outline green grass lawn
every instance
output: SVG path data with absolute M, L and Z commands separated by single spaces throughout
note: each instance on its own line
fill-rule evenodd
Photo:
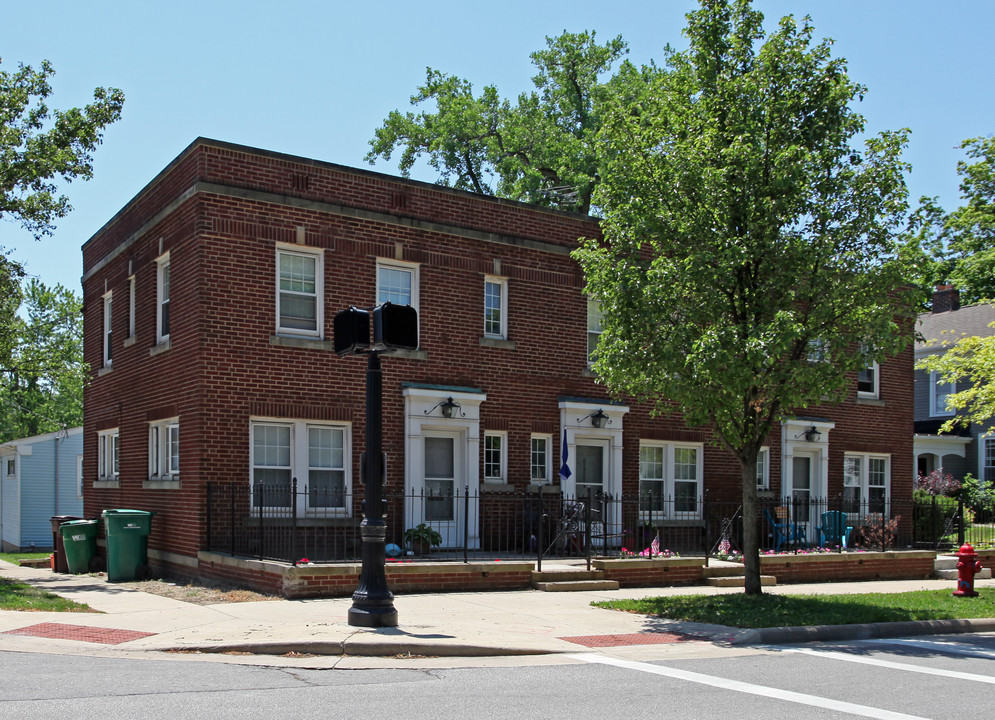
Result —
M 29 585 L 5 578 L 0 576 L 0 610 L 63 612 L 94 612 L 89 606 L 71 601 Z M 16 565 L 21 558 L 41 558 L 48 557 L 51 553 L 0 553 L 0 559 Z
M 707 623 L 743 628 L 821 625 L 836 625 L 920 620 L 984 618 L 995 617 L 995 588 L 980 589 L 977 598 L 952 597 L 952 590 L 922 591 L 888 594 L 814 595 L 781 595 L 765 594 L 754 596 L 743 594 L 677 596 L 626 600 L 592 602 L 593 606 L 678 620 Z

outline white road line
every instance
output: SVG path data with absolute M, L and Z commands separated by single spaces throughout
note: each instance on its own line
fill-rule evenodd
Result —
M 995 659 L 995 650 L 985 647 L 948 641 L 935 641 L 912 639 L 869 639 L 861 641 L 862 643 L 881 644 L 904 645 L 923 648 L 953 654 L 969 655 Z
M 707 685 L 723 689 L 792 702 L 800 704 L 882 720 L 926 720 L 920 717 L 867 706 L 733 680 L 639 662 L 629 661 L 591 653 L 570 655 L 568 657 L 591 663 L 599 663 Z
M 798 653 L 827 658 L 906 671 L 991 684 L 995 684 L 995 677 L 902 663 L 880 659 L 853 655 L 841 652 L 816 650 L 807 648 L 773 647 L 769 649 L 785 652 Z

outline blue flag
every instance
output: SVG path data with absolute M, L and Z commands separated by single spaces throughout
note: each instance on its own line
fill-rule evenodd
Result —
M 564 427 L 561 454 L 561 466 L 559 470 L 561 481 L 567 480 L 572 474 L 568 464 L 568 447 L 566 431 Z

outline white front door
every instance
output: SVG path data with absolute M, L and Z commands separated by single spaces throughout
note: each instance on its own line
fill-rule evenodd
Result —
M 606 439 L 595 439 L 577 438 L 576 443 L 575 474 L 575 493 L 578 500 L 587 500 L 589 493 L 592 498 L 597 498 L 607 491 L 606 482 L 609 475 L 609 456 L 610 442 Z
M 461 545 L 462 532 L 462 519 L 457 509 L 457 501 L 465 492 L 462 454 L 460 433 L 440 431 L 426 431 L 423 437 L 423 461 L 422 490 L 424 494 L 424 521 L 438 531 L 443 536 L 442 547 L 457 547 Z

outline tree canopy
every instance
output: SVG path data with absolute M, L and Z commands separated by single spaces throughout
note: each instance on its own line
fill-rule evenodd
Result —
M 923 197 L 912 218 L 911 231 L 915 233 L 930 262 L 924 264 L 924 290 L 926 295 L 935 284 L 950 283 L 958 287 L 963 303 L 974 303 L 995 297 L 995 136 L 969 138 L 960 145 L 967 159 L 957 162 L 957 172 L 961 179 L 959 188 L 962 204 L 950 213 L 943 212 L 936 198 Z
M 12 322 L 13 346 L 7 362 L 0 366 L 0 442 L 44 433 L 82 424 L 83 387 L 87 376 L 87 366 L 83 359 L 82 302 L 78 295 L 60 285 L 50 288 L 36 279 L 30 279 L 23 288 L 23 306 Z
M 532 78 L 536 91 L 521 94 L 515 103 L 501 97 L 496 86 L 487 85 L 475 96 L 471 82 L 428 68 L 425 82 L 411 98 L 411 105 L 434 103 L 434 109 L 416 113 L 392 111 L 370 141 L 369 163 L 381 158 L 390 160 L 394 152 L 400 150 L 399 169 L 405 177 L 423 154 L 440 176 L 439 183 L 477 193 L 490 194 L 585 214 L 591 210 L 591 197 L 600 177 L 595 136 L 601 124 L 600 103 L 615 81 L 610 71 L 629 50 L 620 36 L 599 45 L 594 32 L 564 33 L 556 38 L 547 38 L 547 48 L 530 55 L 538 73 Z
M 600 303 L 604 316 L 594 369 L 613 392 L 643 399 L 662 412 L 679 410 L 690 425 L 709 425 L 741 463 L 747 593 L 761 593 L 758 559 L 756 457 L 776 423 L 845 389 L 854 372 L 899 351 L 910 342 L 916 295 L 907 290 L 910 268 L 900 237 L 907 210 L 902 154 L 906 132 L 885 132 L 856 147 L 865 119 L 852 108 L 866 90 L 849 77 L 844 59 L 832 58 L 830 41 L 816 41 L 811 21 L 784 17 L 770 35 L 748 0 L 705 0 L 688 17 L 686 52 L 666 48 L 666 65 L 658 72 L 644 72 L 602 109 L 600 184 L 593 200 L 604 212 L 604 241 L 589 240 L 574 254 L 586 273 L 586 292 Z

